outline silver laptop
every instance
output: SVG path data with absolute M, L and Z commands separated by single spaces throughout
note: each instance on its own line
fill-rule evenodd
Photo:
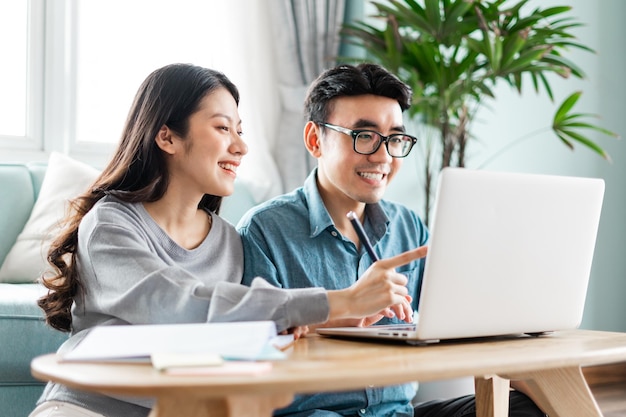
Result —
M 525 334 L 538 335 L 558 330 L 577 328 L 582 318 L 604 194 L 603 179 L 483 171 L 446 167 L 440 174 L 431 228 L 431 233 L 419 304 L 419 315 L 415 326 L 404 325 L 333 328 L 321 328 L 317 330 L 321 335 L 393 339 L 402 339 L 412 343 L 428 343 L 442 340 Z

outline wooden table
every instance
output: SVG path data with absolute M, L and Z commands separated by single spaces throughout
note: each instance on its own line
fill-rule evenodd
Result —
M 369 385 L 387 385 L 416 381 L 427 381 L 474 376 L 479 417 L 507 416 L 509 385 L 511 379 L 526 380 L 539 406 L 552 417 L 598 417 L 602 416 L 581 371 L 581 367 L 626 361 L 626 333 L 575 330 L 559 332 L 538 338 L 483 340 L 420 346 L 353 341 L 312 336 L 299 340 L 291 350 L 287 360 L 276 362 L 271 372 L 255 376 L 176 376 L 159 373 L 149 365 L 127 364 L 60 363 L 55 354 L 45 355 L 34 359 L 31 365 L 33 375 L 38 379 L 55 381 L 79 389 L 104 393 L 157 397 L 157 405 L 150 415 L 159 417 L 200 416 L 270 416 L 272 410 L 288 405 L 296 393 L 345 390 L 365 387 Z

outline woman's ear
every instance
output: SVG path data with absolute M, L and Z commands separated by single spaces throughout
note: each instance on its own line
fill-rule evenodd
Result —
M 306 148 L 313 157 L 318 158 L 321 156 L 320 145 L 320 129 L 319 125 L 309 120 L 304 127 L 304 142 Z
M 159 130 L 156 136 L 155 141 L 158 147 L 162 150 L 168 154 L 174 154 L 176 150 L 175 149 L 174 142 L 172 138 L 172 134 L 169 128 L 164 124 Z

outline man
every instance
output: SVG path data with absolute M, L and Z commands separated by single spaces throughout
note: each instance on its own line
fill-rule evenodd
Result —
M 322 286 L 328 289 L 346 288 L 374 262 L 364 249 L 346 214 L 352 210 L 359 217 L 378 257 L 386 258 L 427 243 L 428 231 L 416 213 L 403 206 L 382 200 L 384 192 L 416 142 L 415 138 L 404 132 L 403 113 L 410 105 L 412 92 L 409 87 L 383 68 L 373 64 L 362 64 L 358 66 L 343 65 L 324 71 L 311 86 L 305 101 L 306 124 L 304 130 L 304 145 L 318 163 L 301 188 L 291 193 L 277 197 L 251 210 L 243 217 L 238 226 L 244 245 L 244 283 L 249 284 L 254 277 L 261 276 L 274 285 L 287 288 Z M 411 384 L 386 387 L 372 387 L 359 391 L 298 396 L 292 404 L 276 412 L 276 416 L 475 416 L 474 396 L 420 404 L 414 409 L 411 401 L 415 394 L 415 386 Z M 421 279 L 424 267 L 424 259 L 419 259 L 396 270 L 408 277 L 407 287 L 412 297 L 413 309 L 417 309 Z M 511 417 L 543 416 L 539 409 L 523 394 L 514 391 L 511 395 Z M 327 322 L 327 326 L 372 324 L 383 316 L 375 316 L 359 321 Z M 379 323 L 400 321 L 384 318 Z

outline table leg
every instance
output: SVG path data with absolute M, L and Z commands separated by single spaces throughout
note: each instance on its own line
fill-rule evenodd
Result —
M 509 380 L 493 375 L 482 377 L 475 377 L 476 413 L 477 417 L 508 417 L 510 384 Z
M 293 394 L 277 394 L 275 395 L 234 395 L 223 398 L 203 398 L 187 396 L 183 395 L 179 396 L 164 396 L 157 398 L 157 404 L 151 412 L 149 417 L 235 417 L 247 416 L 254 417 L 271 417 L 274 410 L 285 406 L 293 401 Z
M 567 367 L 533 372 L 512 376 L 511 379 L 524 379 L 530 390 L 529 395 L 538 406 L 551 417 L 602 417 L 602 413 L 594 398 L 592 393 L 588 386 L 580 367 Z

